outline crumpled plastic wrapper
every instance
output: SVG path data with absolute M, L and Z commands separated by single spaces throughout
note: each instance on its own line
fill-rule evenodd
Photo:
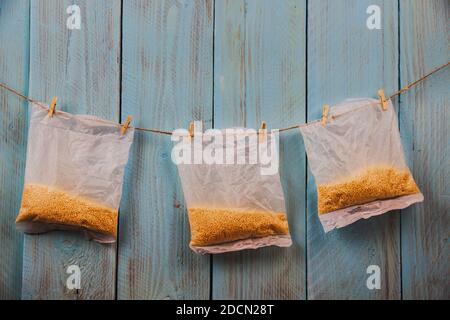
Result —
M 292 243 L 289 232 L 285 206 L 285 202 L 278 169 L 278 147 L 273 134 L 266 132 L 264 138 L 255 143 L 238 143 L 238 137 L 233 142 L 225 139 L 225 130 L 216 130 L 222 137 L 222 141 L 215 141 L 213 149 L 222 151 L 224 160 L 228 151 L 232 151 L 234 155 L 234 162 L 226 164 L 208 163 L 181 163 L 177 164 L 179 174 L 188 211 L 191 230 L 190 248 L 198 253 L 221 253 L 246 249 L 255 249 L 267 246 L 289 247 Z M 191 148 L 192 152 L 201 152 L 210 146 L 213 140 L 205 131 L 203 141 L 193 144 L 189 137 L 177 143 L 185 148 Z M 260 153 L 276 156 L 276 167 L 266 171 L 263 169 L 270 166 L 259 161 L 255 163 L 250 161 L 249 154 Z M 247 157 L 245 161 L 238 162 L 237 158 Z
M 116 242 L 118 210 L 122 193 L 124 170 L 128 160 L 130 147 L 133 141 L 134 129 L 129 127 L 122 136 L 118 124 L 95 117 L 84 115 L 75 115 L 57 110 L 53 117 L 48 117 L 48 108 L 40 107 L 32 105 L 28 139 L 24 192 L 20 211 L 16 221 L 17 228 L 27 233 L 40 233 L 52 230 L 81 230 L 90 238 L 103 243 Z
M 326 232 L 336 228 L 344 227 L 359 220 L 382 214 L 390 210 L 403 209 L 414 203 L 423 201 L 423 196 L 418 188 L 406 163 L 399 133 L 397 117 L 391 101 L 388 102 L 387 110 L 382 110 L 379 100 L 371 99 L 348 99 L 337 105 L 331 106 L 327 123 L 323 125 L 320 121 L 304 126 L 300 126 L 300 130 L 303 137 L 309 164 L 313 174 L 318 191 L 318 204 L 319 218 Z

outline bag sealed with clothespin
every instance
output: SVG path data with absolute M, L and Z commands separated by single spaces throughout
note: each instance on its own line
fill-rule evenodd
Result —
M 219 253 L 264 247 L 273 245 L 281 247 L 290 246 L 292 242 L 290 237 L 284 198 L 278 168 L 277 134 L 264 132 L 260 134 L 255 130 L 238 128 L 220 130 L 196 131 L 192 137 L 184 132 L 174 132 L 171 139 L 176 142 L 171 157 L 177 165 L 187 206 L 191 233 L 190 248 L 198 253 Z
M 398 126 L 396 114 L 391 101 L 386 101 L 382 109 L 379 100 L 369 99 L 350 99 L 330 108 L 329 115 L 325 114 L 322 120 L 299 128 L 303 136 L 309 163 L 317 186 L 318 208 L 319 217 L 325 231 L 346 226 L 362 218 L 367 218 L 382 214 L 388 211 L 407 207 L 414 203 L 423 201 L 423 197 L 405 161 Z
M 83 115 L 75 115 L 61 111 L 50 112 L 48 108 L 33 106 L 29 128 L 24 188 L 20 210 L 16 220 L 17 228 L 27 233 L 41 233 L 53 230 L 82 230 L 89 238 L 104 243 L 115 242 L 117 232 L 118 210 L 122 192 L 123 176 L 134 134 L 134 128 L 127 128 L 125 132 L 115 123 L 91 116 Z

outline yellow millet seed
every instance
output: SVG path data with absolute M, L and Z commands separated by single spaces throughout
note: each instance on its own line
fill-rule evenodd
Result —
M 196 246 L 204 246 L 229 242 L 246 239 L 277 235 L 287 235 L 289 231 L 286 214 L 282 212 L 252 211 L 247 211 L 230 209 L 189 208 L 189 219 L 191 230 L 191 245 Z
M 320 214 L 327 213 L 339 209 L 354 205 L 362 204 L 377 200 L 386 199 L 420 192 L 409 170 L 399 170 L 393 167 L 382 166 L 368 168 L 359 174 L 347 179 L 334 183 L 318 185 L 318 210 Z
M 74 196 L 60 190 L 50 188 L 44 185 L 34 184 L 25 184 L 20 211 L 16 219 L 16 223 L 27 221 L 49 223 L 61 225 L 78 226 L 82 228 L 101 233 L 116 236 L 117 232 L 118 210 L 101 205 L 83 198 Z

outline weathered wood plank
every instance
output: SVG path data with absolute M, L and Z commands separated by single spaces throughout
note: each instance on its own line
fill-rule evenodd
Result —
M 26 150 L 27 122 L 27 103 L 1 88 L 0 91 L 0 200 L 0 299 L 19 299 L 21 295 L 22 263 L 22 255 L 23 237 L 21 233 L 16 230 L 14 222 L 19 209 L 22 192 Z M 17 1 L 0 1 L 0 81 L 9 85 L 23 92 L 28 92 L 29 52 L 29 1 L 25 0 Z
M 86 113 L 117 121 L 119 120 L 120 54 L 120 28 L 121 4 L 119 0 L 111 1 L 77 1 L 77 5 L 81 8 L 81 30 L 68 30 L 66 26 L 66 9 L 73 1 L 36 1 L 31 2 L 30 79 L 30 93 L 34 98 L 49 102 L 53 94 L 59 97 L 58 108 L 75 113 Z M 65 232 L 52 232 L 47 234 L 25 237 L 23 269 L 22 298 L 30 299 L 114 299 L 116 259 L 116 245 L 103 245 L 85 240 L 81 234 Z M 77 264 L 81 270 L 81 290 L 66 289 L 67 266 Z
M 216 128 L 239 126 L 259 127 L 262 120 L 266 120 L 270 129 L 304 122 L 306 114 L 305 105 L 305 54 L 306 34 L 305 30 L 306 2 L 302 0 L 287 1 L 216 1 L 215 16 L 215 69 L 214 124 Z M 280 163 L 283 186 L 285 191 L 290 229 L 295 244 L 288 249 L 273 247 L 213 256 L 213 287 L 212 298 L 217 299 L 305 299 L 305 158 L 303 146 L 298 132 L 281 133 L 280 146 Z
M 191 120 L 204 120 L 205 126 L 211 127 L 212 114 L 213 1 L 143 1 L 134 0 L 124 2 L 123 19 L 123 80 L 122 119 L 128 114 L 135 115 L 134 125 L 138 126 L 173 129 L 186 127 Z M 157 135 L 149 133 L 136 132 L 135 139 L 126 180 L 121 210 L 118 273 L 118 299 L 207 299 L 209 295 L 210 257 L 197 255 L 189 249 L 189 230 L 186 210 L 176 167 L 171 160 L 172 143 L 169 136 Z
M 448 279 L 450 250 L 448 241 L 450 224 L 449 216 L 450 202 L 450 125 L 449 93 L 450 72 L 447 68 L 401 96 L 400 111 L 400 126 L 405 148 L 415 178 L 425 197 L 424 202 L 404 210 L 401 216 L 402 236 L 402 278 L 404 299 L 450 299 L 450 288 Z M 402 86 L 418 78 L 430 70 L 450 60 L 448 24 L 450 17 L 450 4 L 447 0 L 433 1 L 415 1 L 400 1 L 401 77 Z
M 397 61 L 398 57 L 397 30 L 397 1 L 363 0 L 319 0 L 308 3 L 308 120 L 320 118 L 323 104 L 335 104 L 346 98 L 357 97 L 376 97 L 378 88 L 384 87 L 388 94 L 398 88 Z M 347 227 L 325 234 L 317 215 L 317 200 L 316 187 L 310 170 L 308 170 L 308 182 L 307 186 L 308 202 L 307 232 L 308 254 L 308 299 L 399 299 L 400 294 L 399 220 L 397 212 L 391 212 L 382 216 L 360 221 Z M 382 30 L 369 30 L 366 26 L 366 8 L 374 3 L 382 8 Z M 370 265 L 378 265 L 381 269 L 381 290 L 369 290 L 366 286 L 366 268 Z

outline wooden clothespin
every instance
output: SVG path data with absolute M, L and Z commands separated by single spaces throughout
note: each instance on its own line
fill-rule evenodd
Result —
M 329 105 L 327 104 L 323 106 L 322 119 L 322 125 L 325 125 L 327 123 L 329 110 Z
M 382 108 L 383 111 L 386 111 L 388 107 L 388 102 L 385 96 L 384 90 L 383 89 L 379 89 L 378 94 L 380 98 L 380 101 Z
M 132 120 L 132 116 L 130 115 L 128 115 L 127 118 L 121 128 L 121 134 L 124 135 L 130 124 Z
M 262 121 L 261 125 L 261 129 L 264 130 L 266 130 L 266 122 L 264 121 Z
M 189 131 L 189 135 L 192 139 L 194 135 L 194 122 L 190 122 L 188 130 Z
M 55 96 L 54 96 L 51 102 L 51 104 L 48 111 L 48 115 L 50 118 L 54 115 L 57 102 L 58 98 Z
M 258 133 L 260 136 L 260 141 L 264 141 L 266 136 L 267 130 L 267 126 L 266 121 L 262 121 L 261 124 L 261 125 L 260 129 Z

